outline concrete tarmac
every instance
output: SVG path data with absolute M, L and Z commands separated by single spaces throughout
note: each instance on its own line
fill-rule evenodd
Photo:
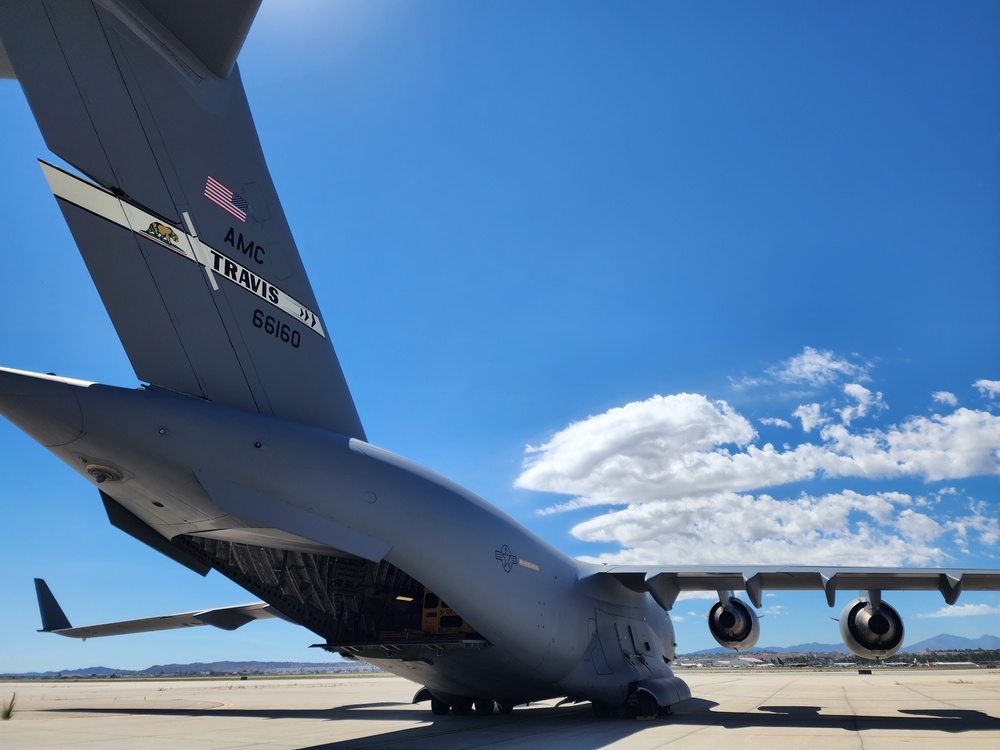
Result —
M 0 681 L 0 702 L 17 693 L 13 718 L 0 722 L 0 748 L 11 750 L 126 748 L 199 750 L 241 748 L 399 748 L 437 750 L 452 748 L 570 748 L 577 750 L 608 748 L 650 749 L 678 746 L 686 750 L 779 747 L 783 750 L 839 748 L 938 750 L 952 745 L 963 750 L 1000 749 L 1000 670 L 876 669 L 871 676 L 852 670 L 835 672 L 686 669 L 679 672 L 697 697 L 677 706 L 674 715 L 647 722 L 593 718 L 588 704 L 555 708 L 555 702 L 518 707 L 511 715 L 433 717 L 427 704 L 409 704 L 417 686 L 398 678 L 377 676 L 297 679 L 126 681 Z

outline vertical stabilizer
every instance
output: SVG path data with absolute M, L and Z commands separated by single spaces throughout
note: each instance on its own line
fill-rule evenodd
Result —
M 0 0 L 0 42 L 9 65 L 0 58 L 0 75 L 9 66 L 16 75 L 49 148 L 89 179 L 83 179 L 53 167 L 44 167 L 55 196 L 138 378 L 155 386 L 240 409 L 271 415 L 361 439 L 366 437 L 262 153 L 235 59 L 257 7 L 256 0 L 207 2 L 160 0 L 16 0 Z

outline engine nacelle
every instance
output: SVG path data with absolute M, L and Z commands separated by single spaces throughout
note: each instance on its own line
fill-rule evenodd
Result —
M 746 603 L 735 597 L 731 597 L 724 601 L 716 602 L 710 611 L 708 618 L 709 628 L 714 639 L 723 647 L 737 651 L 749 650 L 757 643 L 759 636 L 759 620 L 755 612 Z
M 892 656 L 899 650 L 903 642 L 904 630 L 901 617 L 896 610 L 884 602 L 880 603 L 876 611 L 871 602 L 863 599 L 855 599 L 844 608 L 839 619 L 841 636 L 844 642 L 853 653 L 864 658 L 879 660 Z

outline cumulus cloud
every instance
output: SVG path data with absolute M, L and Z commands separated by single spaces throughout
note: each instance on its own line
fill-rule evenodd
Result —
M 875 393 L 859 384 L 854 383 L 844 386 L 843 392 L 855 403 L 845 407 L 839 411 L 842 423 L 849 426 L 854 419 L 866 416 L 873 410 L 883 410 L 887 407 L 883 400 L 882 392 Z
M 979 379 L 974 383 L 975 387 L 980 391 L 980 393 L 991 398 L 996 398 L 1000 393 L 1000 381 L 983 379 Z
M 1000 606 L 992 606 L 985 604 L 967 604 L 963 605 L 958 605 L 948 606 L 932 613 L 921 613 L 916 615 L 919 619 L 949 617 L 961 617 L 991 615 L 1000 615 Z
M 818 497 L 804 495 L 792 500 L 781 500 L 765 495 L 722 493 L 708 497 L 636 504 L 583 521 L 571 529 L 573 534 L 586 541 L 619 543 L 622 550 L 585 559 L 595 562 L 622 564 L 642 564 L 654 560 L 683 560 L 687 564 L 784 564 L 801 562 L 801 549 L 809 549 L 809 564 L 852 565 L 926 565 L 941 561 L 946 556 L 936 541 L 946 531 L 933 520 L 911 509 L 911 497 L 900 493 L 861 494 L 847 491 Z M 894 520 L 900 507 L 909 511 L 899 523 Z
M 832 351 L 818 350 L 812 347 L 806 346 L 801 353 L 769 368 L 762 375 L 746 376 L 738 379 L 730 378 L 730 383 L 734 390 L 740 391 L 777 384 L 800 386 L 815 389 L 850 380 L 859 380 L 864 381 L 869 379 L 870 363 L 859 364 L 835 355 Z
M 824 424 L 829 420 L 822 413 L 820 404 L 813 403 L 809 404 L 801 405 L 794 410 L 793 416 L 799 419 L 805 432 L 809 432 L 818 426 Z
M 650 500 L 676 484 L 673 494 L 681 494 L 698 482 L 727 487 L 731 485 L 726 466 L 734 458 L 728 447 L 740 448 L 749 444 L 756 434 L 749 422 L 724 401 L 712 401 L 701 395 L 683 393 L 629 404 L 569 425 L 544 445 L 527 448 L 528 455 L 524 470 L 515 482 L 518 487 L 587 496 L 601 503 L 618 503 L 625 497 Z
M 569 425 L 539 447 L 529 447 L 525 467 L 515 483 L 521 488 L 573 495 L 573 500 L 548 511 L 704 496 L 722 492 L 750 491 L 821 477 L 856 477 L 870 479 L 914 477 L 929 481 L 1000 474 L 1000 416 L 962 408 L 948 415 L 914 417 L 885 429 L 854 432 L 846 424 L 827 424 L 820 429 L 818 443 L 807 442 L 785 449 L 752 443 L 756 435 L 748 420 L 723 401 L 712 401 L 701 395 L 681 394 L 635 402 Z M 805 427 L 816 421 L 797 412 Z
M 913 417 L 888 429 L 853 433 L 844 425 L 827 425 L 821 431 L 825 454 L 822 468 L 831 476 L 851 476 L 871 478 L 918 477 L 928 481 L 934 481 L 984 475 L 1000 475 L 1000 418 L 987 412 L 961 408 L 950 414 L 927 417 Z
M 1000 415 L 959 407 L 949 413 L 909 417 L 877 429 L 858 427 L 862 419 L 887 409 L 883 395 L 857 383 L 862 370 L 829 354 L 809 349 L 783 366 L 785 370 L 819 383 L 831 369 L 855 379 L 839 388 L 849 405 L 833 411 L 841 421 L 826 416 L 820 403 L 800 405 L 793 414 L 801 422 L 804 439 L 796 445 L 762 444 L 750 421 L 727 402 L 689 393 L 651 397 L 572 423 L 541 445 L 528 447 L 518 487 L 570 496 L 539 511 L 545 515 L 590 507 L 598 514 L 577 523 L 571 532 L 582 540 L 617 544 L 621 550 L 592 558 L 596 561 L 639 564 L 669 560 L 695 564 L 753 562 L 761 564 L 801 563 L 802 550 L 808 550 L 809 564 L 928 565 L 948 559 L 956 544 L 962 552 L 981 544 L 990 549 L 1000 543 L 1000 525 L 995 510 L 971 502 L 964 510 L 954 486 L 921 497 L 897 492 L 806 491 L 793 498 L 782 498 L 773 489 L 796 483 L 862 479 L 866 481 L 915 479 L 930 482 L 1000 475 Z M 794 430 L 786 420 L 766 417 L 759 422 Z M 947 495 L 949 512 L 944 515 L 938 506 Z
M 939 391 L 932 394 L 932 399 L 936 402 L 948 406 L 956 406 L 958 402 L 957 397 L 952 393 L 945 391 Z
M 847 378 L 867 380 L 869 367 L 865 365 L 859 365 L 835 356 L 832 351 L 822 351 L 806 346 L 802 353 L 793 357 L 767 372 L 782 383 L 807 385 L 813 387 L 825 386 Z
M 956 535 L 957 541 L 963 551 L 968 551 L 970 540 L 990 546 L 995 548 L 1000 542 L 1000 520 L 996 517 L 996 508 L 988 508 L 984 502 L 970 504 L 969 515 L 964 516 L 947 521 L 947 528 Z

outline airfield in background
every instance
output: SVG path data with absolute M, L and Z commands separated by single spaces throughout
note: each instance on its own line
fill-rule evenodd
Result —
M 994 750 L 1000 727 L 1000 669 L 883 669 L 866 676 L 855 671 L 692 669 L 683 672 L 697 697 L 680 705 L 672 716 L 650 722 L 593 718 L 588 704 L 553 707 L 554 702 L 518 707 L 509 716 L 433 716 L 426 704 L 410 704 L 415 686 L 397 677 L 364 675 L 313 679 L 117 680 L 0 682 L 0 697 L 6 700 L 14 689 L 19 693 L 12 720 L 0 723 L 0 745 L 11 750 L 44 747 L 164 749 L 168 748 L 381 748 L 405 746 L 410 750 L 484 747 L 597 749 L 602 748 L 657 748 L 682 740 L 686 750 L 755 748 L 765 746 L 880 749 L 894 747 L 937 748 L 955 739 L 964 750 Z

